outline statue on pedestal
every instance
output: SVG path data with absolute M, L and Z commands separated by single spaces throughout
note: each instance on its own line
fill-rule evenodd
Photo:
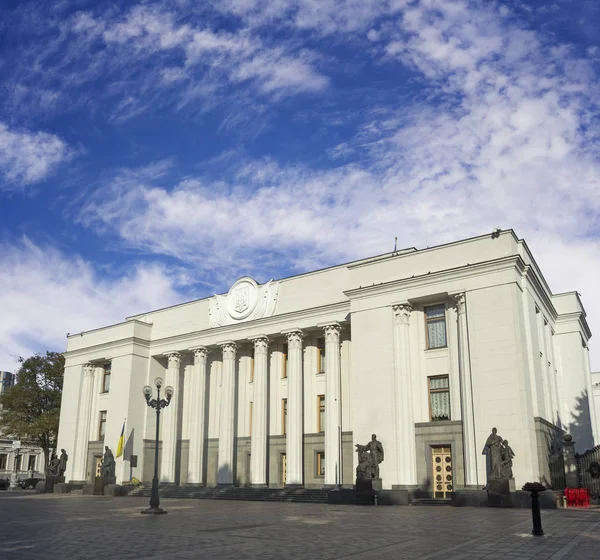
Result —
M 64 474 L 66 470 L 66 467 L 68 459 L 68 455 L 67 455 L 65 450 L 61 448 L 61 455 L 58 461 L 57 470 L 58 468 L 58 474 L 60 477 L 64 477 Z
M 59 474 L 59 470 L 58 468 L 59 464 L 59 460 L 56 455 L 56 454 L 53 453 L 50 461 L 46 469 L 46 475 L 49 476 L 58 476 Z
M 494 427 L 484 446 L 482 453 L 483 455 L 487 455 L 489 463 L 488 464 L 487 474 L 488 480 L 493 479 L 501 479 L 503 466 L 502 459 L 502 445 L 503 441 L 502 437 L 497 434 L 497 429 Z
M 356 444 L 355 446 L 358 454 L 358 465 L 356 469 L 356 476 L 357 480 L 379 479 L 379 464 L 383 461 L 384 455 L 383 446 L 376 438 L 376 434 L 372 434 L 371 441 L 365 445 Z
M 101 474 L 102 478 L 111 478 L 115 477 L 115 461 L 114 456 L 112 452 L 107 445 L 105 447 L 105 452 L 102 460 L 101 469 Z

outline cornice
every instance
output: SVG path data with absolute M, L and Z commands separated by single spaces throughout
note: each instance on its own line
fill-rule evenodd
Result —
M 342 292 L 351 300 L 357 300 L 395 292 L 401 289 L 408 289 L 414 286 L 426 286 L 439 283 L 440 279 L 449 280 L 458 280 L 504 270 L 517 269 L 521 274 L 525 265 L 521 255 L 512 255 L 500 259 L 465 265 L 461 267 L 437 271 L 408 278 L 399 279 L 370 286 L 356 288 Z
M 125 338 L 85 347 L 79 349 L 63 352 L 63 356 L 71 358 L 79 355 L 106 349 L 117 349 L 120 347 L 131 345 L 138 345 L 146 348 L 150 348 L 150 341 L 136 337 L 127 337 Z
M 536 268 L 526 264 L 522 273 L 522 277 L 529 281 L 530 284 L 538 298 L 543 302 L 547 310 L 553 321 L 556 321 L 558 314 L 552 302 L 552 294 L 545 289 L 545 283 L 540 282 Z

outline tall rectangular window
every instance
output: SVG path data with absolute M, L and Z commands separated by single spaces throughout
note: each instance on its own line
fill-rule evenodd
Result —
M 111 370 L 111 364 L 109 363 L 104 365 L 104 369 L 102 381 L 102 392 L 105 393 L 109 392 L 110 388 Z
M 99 425 L 98 434 L 98 439 L 103 441 L 105 438 L 105 432 L 107 415 L 107 411 L 100 411 Z
M 325 395 L 317 395 L 318 405 L 318 432 L 324 432 L 325 424 Z
M 287 399 L 282 399 L 282 435 L 286 435 L 287 431 Z
M 325 338 L 317 338 L 317 373 L 325 373 Z
M 325 453 L 323 452 L 317 452 L 316 455 L 316 471 L 315 475 L 318 477 L 323 477 L 325 473 Z
M 0 454 L 0 470 L 6 470 L 7 466 L 7 454 Z
M 427 349 L 441 348 L 447 346 L 446 333 L 446 328 L 445 305 L 441 304 L 424 308 L 425 309 Z
M 28 458 L 28 471 L 35 471 L 36 461 L 37 456 L 35 455 L 30 455 Z
M 282 352 L 282 373 L 281 378 L 287 378 L 288 355 L 288 344 L 284 342 Z
M 447 420 L 451 420 L 450 410 L 449 377 L 446 375 L 442 376 L 429 377 L 429 390 L 430 412 L 430 417 L 431 421 Z

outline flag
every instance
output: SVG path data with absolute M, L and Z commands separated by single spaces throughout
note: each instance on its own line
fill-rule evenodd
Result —
M 121 456 L 122 456 L 123 452 L 124 442 L 124 437 L 125 421 L 124 421 L 122 429 L 121 434 L 118 441 L 116 454 L 115 457 L 117 458 Z

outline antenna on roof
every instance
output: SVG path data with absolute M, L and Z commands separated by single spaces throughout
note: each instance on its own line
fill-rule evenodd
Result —
M 394 252 L 398 251 L 397 250 L 397 236 L 395 237 Z

